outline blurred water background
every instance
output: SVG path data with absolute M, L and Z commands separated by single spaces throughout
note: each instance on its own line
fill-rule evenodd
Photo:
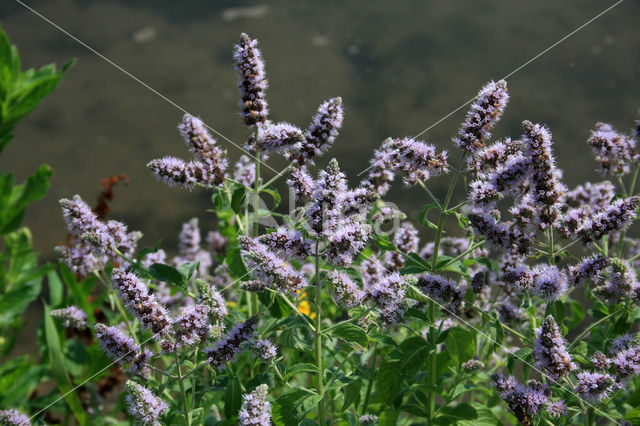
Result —
M 333 149 L 318 164 L 322 166 L 332 157 L 338 158 L 353 185 L 384 137 L 414 136 L 475 95 L 484 82 L 504 76 L 615 2 L 594 0 L 492 1 L 339 1 L 283 0 L 268 2 L 249 1 L 31 0 L 28 4 L 241 146 L 248 134 L 239 117 L 236 77 L 231 60 L 232 45 L 243 31 L 258 39 L 267 63 L 271 117 L 306 127 L 320 102 L 333 96 L 342 96 L 346 112 L 344 127 Z M 47 197 L 28 210 L 25 223 L 33 230 L 35 246 L 47 258 L 53 258 L 52 247 L 65 239 L 65 229 L 56 200 L 78 193 L 92 204 L 101 189 L 100 179 L 124 173 L 130 177 L 129 186 L 117 188 L 111 216 L 145 233 L 145 246 L 162 239 L 164 247 L 173 247 L 182 222 L 197 215 L 205 229 L 215 228 L 215 217 L 204 210 L 210 206 L 210 194 L 200 189 L 191 193 L 158 183 L 144 166 L 149 160 L 168 154 L 189 157 L 176 129 L 182 113 L 13 0 L 0 2 L 0 22 L 20 51 L 25 67 L 77 58 L 77 62 L 56 91 L 15 130 L 15 139 L 0 156 L 0 169 L 14 172 L 20 180 L 42 163 L 51 164 L 56 174 Z M 629 131 L 640 107 L 640 2 L 627 0 L 508 79 L 511 100 L 504 118 L 494 132 L 494 137 L 519 136 L 522 119 L 546 123 L 553 132 L 557 157 L 569 187 L 599 177 L 586 140 L 596 121 L 611 122 L 618 130 Z M 423 138 L 458 157 L 451 141 L 466 113 L 465 107 L 427 132 Z M 398 182 L 389 197 L 414 217 L 427 200 L 419 189 L 405 190 Z M 442 177 L 429 182 L 436 193 L 443 194 L 449 179 Z M 218 137 L 234 161 L 242 151 Z M 286 165 L 282 158 L 270 162 L 277 171 Z

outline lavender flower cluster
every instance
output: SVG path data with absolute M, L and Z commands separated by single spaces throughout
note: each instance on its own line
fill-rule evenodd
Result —
M 71 199 L 61 199 L 59 203 L 61 205 L 64 219 L 71 237 L 69 245 L 57 246 L 56 250 L 69 269 L 80 277 L 85 277 L 104 268 L 108 262 L 127 264 L 121 260 L 121 255 L 128 257 L 133 257 L 142 234 L 136 231 L 129 232 L 126 225 L 121 222 L 113 220 L 103 222 L 77 194 Z
M 197 185 L 208 187 L 214 187 L 221 184 L 225 178 L 225 172 L 227 165 L 226 152 L 218 147 L 215 140 L 210 135 L 204 123 L 199 119 L 186 113 L 178 128 L 195 159 L 187 162 L 179 158 L 169 156 L 153 160 L 146 166 L 161 180 L 170 185 L 191 189 Z

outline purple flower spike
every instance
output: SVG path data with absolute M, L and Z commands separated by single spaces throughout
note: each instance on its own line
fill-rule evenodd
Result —
M 255 340 L 250 342 L 249 345 L 253 353 L 261 359 L 266 362 L 270 362 L 274 360 L 277 356 L 278 351 L 276 346 L 269 340 L 264 339 L 262 340 Z
M 568 291 L 568 282 L 566 274 L 556 267 L 548 265 L 540 265 L 534 269 L 535 278 L 534 283 L 534 292 L 542 298 L 548 301 L 556 300 Z
M 290 264 L 273 253 L 264 245 L 247 237 L 241 237 L 237 240 L 243 250 L 242 255 L 248 263 L 248 267 L 253 271 L 254 278 L 263 282 L 269 283 L 274 287 L 286 293 L 293 293 L 308 285 L 303 273 L 296 271 Z
M 209 163 L 197 161 L 186 162 L 176 157 L 166 156 L 164 158 L 153 160 L 146 165 L 160 180 L 171 186 L 175 186 L 184 188 L 191 189 L 198 185 L 208 188 L 216 187 L 225 181 L 224 170 L 214 167 Z
M 458 285 L 455 281 L 447 279 L 439 275 L 431 274 L 423 274 L 418 277 L 417 285 L 424 294 L 444 305 L 443 309 L 447 314 L 451 313 L 458 314 L 465 296 L 467 288 L 466 283 L 463 279 Z
M 257 47 L 258 41 L 250 38 L 247 34 L 242 33 L 240 37 L 240 41 L 235 47 L 233 56 L 235 61 L 236 68 L 239 74 L 239 85 L 241 97 L 241 102 L 243 118 L 246 125 L 250 126 L 259 123 L 263 123 L 267 120 L 268 108 L 265 96 L 265 91 L 268 85 L 266 80 L 265 67 L 260 50 Z
M 168 407 L 166 403 L 156 396 L 153 392 L 133 381 L 127 381 L 125 386 L 127 391 L 126 400 L 128 413 L 139 422 L 146 426 L 155 426 L 160 425 L 158 419 Z
M 159 304 L 155 296 L 149 293 L 148 288 L 141 279 L 134 274 L 126 272 L 118 268 L 114 268 L 112 272 L 112 278 L 114 285 L 118 290 L 121 299 L 130 312 L 138 318 L 144 326 L 148 328 L 155 334 L 164 333 L 170 325 L 170 319 L 167 311 L 163 306 Z
M 573 208 L 584 207 L 588 206 L 590 208 L 594 211 L 598 211 L 603 209 L 608 206 L 615 193 L 615 187 L 610 181 L 604 181 L 593 184 L 588 182 L 583 185 L 580 185 L 571 191 L 567 193 L 566 200 L 567 205 Z
M 600 401 L 606 398 L 614 386 L 615 382 L 614 378 L 609 374 L 586 372 L 579 372 L 576 376 L 577 382 L 575 390 L 581 397 L 591 401 Z
M 465 121 L 460 129 L 458 137 L 454 138 L 454 141 L 458 147 L 472 153 L 485 146 L 485 142 L 490 136 L 490 131 L 499 120 L 504 110 L 509 99 L 507 91 L 507 84 L 505 80 L 501 80 L 497 82 L 491 81 L 480 90 L 466 117 Z
M 266 246 L 277 255 L 287 258 L 294 258 L 298 260 L 303 260 L 311 255 L 311 251 L 312 241 L 304 238 L 300 232 L 293 230 L 288 230 L 284 227 L 280 227 L 273 233 L 261 235 L 258 239 L 258 241 Z
M 203 350 L 208 357 L 208 362 L 214 367 L 221 367 L 226 361 L 231 361 L 240 350 L 243 343 L 253 339 L 255 334 L 258 323 L 258 317 L 254 316 L 243 322 L 237 323 L 230 332 L 212 346 Z
M 395 172 L 400 172 L 408 184 L 413 185 L 419 180 L 426 181 L 433 175 L 445 174 L 448 168 L 446 151 L 437 154 L 434 146 L 411 138 L 402 139 L 388 139 L 384 141 L 380 149 L 376 151 L 368 177 L 362 182 L 362 186 L 382 196 L 390 189 L 389 183 L 395 178 Z
M 388 324 L 396 323 L 403 317 L 407 307 L 405 281 L 398 273 L 392 273 L 384 277 L 371 288 L 369 289 L 369 293 L 373 299 L 380 307 L 380 315 L 383 321 Z
M 550 131 L 545 127 L 538 124 L 534 124 L 529 121 L 523 121 L 524 134 L 523 139 L 526 146 L 526 152 L 531 161 L 533 192 L 536 202 L 539 206 L 539 219 L 541 227 L 552 226 L 556 222 L 559 216 L 559 209 L 566 193 L 566 188 L 559 179 L 559 174 L 555 163 L 555 159 L 552 152 L 552 143 Z
M 238 414 L 238 420 L 240 425 L 245 426 L 270 426 L 271 422 L 270 418 L 271 414 L 271 404 L 267 401 L 268 389 L 267 385 L 262 384 L 250 393 L 244 395 L 242 407 Z
M 603 271 L 610 265 L 610 258 L 597 255 L 593 257 L 586 258 L 579 264 L 569 268 L 569 275 L 573 284 L 579 284 L 589 279 L 593 279 L 600 276 Z
M 348 308 L 358 307 L 366 295 L 364 291 L 360 289 L 357 283 L 355 282 L 345 273 L 333 270 L 329 273 L 327 277 L 333 284 L 337 300 L 343 304 Z
M 109 327 L 99 323 L 94 326 L 96 337 L 100 345 L 107 355 L 108 355 L 119 362 L 126 364 L 133 363 L 140 351 L 140 347 L 135 343 L 133 339 L 127 336 L 119 329 L 113 326 Z
M 310 230 L 314 235 L 319 236 L 331 229 L 340 218 L 341 211 L 342 207 L 341 202 L 343 195 L 347 190 L 347 186 L 345 174 L 340 169 L 338 163 L 335 159 L 332 159 L 325 170 L 321 170 L 315 184 L 312 196 L 313 200 L 306 213 L 308 217 Z
M 541 328 L 537 330 L 537 340 L 536 338 L 533 354 L 537 366 L 545 372 L 552 380 L 557 380 L 565 376 L 577 368 L 566 348 L 566 343 L 554 318 L 550 315 L 545 318 L 542 324 Z
M 196 159 L 205 163 L 209 163 L 223 169 L 227 166 L 224 160 L 226 153 L 216 145 L 216 141 L 212 138 L 203 122 L 198 118 L 185 114 L 182 121 L 178 127 L 180 133 L 183 137 L 185 142 Z
M 180 315 L 175 321 L 173 325 L 177 328 L 175 334 L 175 338 L 179 347 L 195 345 L 204 341 L 209 337 L 211 326 L 209 322 L 209 314 L 210 308 L 206 305 L 198 304 L 185 306 L 181 308 Z
M 593 151 L 596 159 L 601 165 L 601 171 L 604 176 L 608 175 L 621 176 L 630 172 L 630 165 L 638 160 L 640 156 L 636 147 L 636 142 L 633 138 L 620 134 L 614 130 L 610 124 L 601 123 L 597 123 L 595 128 L 587 142 L 593 147 Z
M 259 146 L 262 152 L 271 153 L 294 152 L 300 148 L 304 139 L 303 131 L 293 125 L 286 122 L 272 124 L 269 122 L 258 126 L 257 139 L 255 140 L 251 139 L 248 143 L 249 151 L 253 150 L 255 146 Z
M 633 346 L 618 352 L 612 360 L 612 363 L 616 368 L 618 379 L 624 380 L 633 375 L 640 375 L 640 346 Z
M 636 218 L 636 211 L 638 207 L 639 201 L 638 197 L 633 197 L 617 199 L 606 208 L 585 221 L 582 226 L 578 229 L 577 233 L 582 239 L 586 243 L 597 241 L 604 236 L 627 228 L 630 224 L 632 220 Z
M 531 419 L 544 407 L 550 403 L 548 391 L 544 386 L 539 386 L 536 382 L 529 387 L 517 382 L 514 378 L 510 376 L 506 379 L 503 375 L 499 374 L 492 377 L 494 383 L 501 397 L 507 404 L 510 410 L 521 424 L 527 425 L 531 424 Z
M 295 199 L 304 202 L 311 198 L 312 196 L 314 185 L 314 179 L 309 175 L 305 166 L 300 167 L 295 167 L 291 169 L 291 174 L 286 182 L 289 187 L 295 194 Z
M 302 164 L 308 161 L 312 163 L 314 157 L 319 156 L 326 152 L 334 142 L 342 125 L 343 119 L 342 99 L 339 97 L 335 97 L 321 104 L 311 124 L 305 133 L 306 139 L 301 148 L 298 152 L 292 153 L 290 159 Z
M 63 325 L 65 328 L 69 328 L 77 330 L 84 330 L 87 326 L 87 314 L 76 306 L 71 306 L 61 309 L 52 310 L 49 314 L 53 317 L 62 320 Z
M 6 410 L 0 410 L 0 424 L 8 426 L 30 426 L 31 424 L 29 417 L 18 410 L 13 408 Z
M 328 238 L 328 243 L 325 254 L 328 261 L 335 265 L 341 266 L 345 267 L 351 265 L 366 246 L 371 233 L 371 229 L 370 225 L 357 221 L 351 222 L 341 222 L 337 225 L 336 229 Z

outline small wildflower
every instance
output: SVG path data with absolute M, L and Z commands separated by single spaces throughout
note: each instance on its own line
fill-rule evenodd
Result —
M 348 308 L 353 308 L 358 306 L 362 301 L 366 294 L 346 273 L 333 270 L 327 276 L 328 280 L 333 283 L 334 288 L 337 300 L 343 304 Z
M 470 372 L 473 371 L 484 368 L 484 364 L 480 361 L 475 359 L 471 359 L 461 364 L 461 367 L 465 370 Z
M 603 210 L 588 218 L 578 230 L 577 233 L 582 239 L 585 244 L 591 242 L 597 241 L 606 235 L 610 235 L 614 232 L 626 229 L 636 217 L 636 212 L 639 202 L 638 197 L 621 198 L 616 200 Z
M 360 424 L 365 425 L 374 425 L 378 423 L 378 416 L 371 414 L 366 413 L 360 416 L 358 420 Z
M 597 161 L 600 163 L 602 175 L 608 175 L 621 176 L 630 172 L 630 165 L 638 160 L 640 156 L 636 147 L 636 143 L 634 139 L 616 132 L 611 125 L 603 123 L 597 123 L 595 128 L 587 142 L 593 147 L 593 151 Z
M 87 314 L 76 306 L 70 306 L 65 308 L 53 310 L 49 313 L 53 317 L 62 320 L 63 325 L 65 328 L 69 328 L 74 329 L 79 331 L 85 329 L 87 326 Z
M 342 99 L 339 97 L 335 97 L 321 104 L 311 124 L 305 133 L 305 140 L 299 150 L 291 155 L 290 159 L 296 161 L 300 164 L 304 164 L 307 161 L 313 162 L 314 157 L 319 156 L 326 152 L 334 142 L 342 125 L 343 117 Z
M 241 345 L 245 342 L 253 339 L 258 323 L 258 318 L 254 316 L 243 322 L 238 323 L 220 340 L 213 345 L 203 350 L 208 357 L 208 362 L 214 367 L 220 367 L 226 362 L 232 360 L 241 349 Z
M 595 352 L 593 356 L 590 361 L 591 361 L 594 366 L 597 370 L 605 371 L 609 369 L 610 364 L 610 360 L 607 357 L 603 352 L 597 351 L 599 352 Z
M 244 395 L 242 406 L 238 414 L 238 420 L 240 425 L 245 426 L 270 426 L 271 422 L 270 418 L 271 414 L 271 404 L 267 401 L 268 391 L 267 385 L 263 384 L 257 387 L 251 392 Z
M 8 426 L 30 426 L 31 424 L 29 417 L 18 410 L 11 408 L 13 409 L 0 410 L 0 424 Z
M 533 352 L 533 357 L 536 361 L 536 365 L 554 380 L 560 379 L 577 368 L 566 348 L 566 343 L 554 318 L 550 314 L 544 320 L 540 329 L 536 331 L 537 338 Z
M 505 80 L 501 80 L 497 82 L 491 81 L 480 90 L 466 117 L 466 119 L 454 141 L 458 147 L 470 152 L 474 152 L 485 146 L 485 142 L 490 136 L 490 131 L 499 120 L 504 110 L 509 99 L 507 91 L 507 84 Z
M 394 323 L 398 321 L 403 317 L 406 310 L 407 302 L 405 298 L 406 294 L 405 281 L 398 273 L 393 273 L 385 276 L 368 290 L 370 295 L 380 308 L 380 314 L 384 323 Z
M 548 301 L 556 300 L 568 291 L 568 283 L 566 274 L 555 266 L 547 265 L 540 265 L 534 269 L 535 278 L 533 290 L 540 297 Z
M 613 377 L 608 374 L 585 372 L 579 372 L 576 376 L 577 383 L 575 389 L 576 392 L 583 398 L 593 401 L 600 401 L 606 398 L 614 385 L 615 381 Z
M 146 426 L 153 426 L 160 425 L 158 419 L 168 407 L 168 405 L 147 388 L 130 380 L 126 382 L 126 389 L 127 393 L 126 400 L 128 413 L 139 422 Z
M 267 120 L 268 108 L 264 93 L 267 87 L 267 83 L 264 64 L 261 53 L 257 46 L 257 40 L 251 38 L 246 34 L 242 32 L 239 43 L 235 47 L 233 56 L 235 61 L 236 68 L 239 74 L 239 85 L 241 97 L 241 103 L 244 121 L 246 125 L 250 126 L 259 123 L 263 123 Z
M 166 308 L 159 304 L 155 296 L 149 293 L 148 288 L 140 278 L 132 273 L 126 272 L 122 269 L 118 268 L 114 268 L 112 272 L 112 278 L 114 286 L 117 289 L 121 299 L 130 312 L 138 318 L 144 326 L 150 329 L 155 334 L 163 333 L 170 326 L 170 320 Z
M 261 359 L 266 362 L 270 362 L 274 360 L 277 356 L 278 351 L 276 346 L 269 340 L 264 339 L 262 340 L 254 340 L 249 343 L 252 352 Z

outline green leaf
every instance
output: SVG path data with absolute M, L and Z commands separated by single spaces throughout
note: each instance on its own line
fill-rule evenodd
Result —
M 497 350 L 502 344 L 504 340 L 504 330 L 501 322 L 496 318 L 495 318 L 493 322 L 493 326 L 494 326 L 496 332 L 496 336 L 494 344 L 494 350 Z
M 458 424 L 458 422 L 465 420 L 474 420 L 478 418 L 478 414 L 475 408 L 468 403 L 464 402 L 458 404 L 454 407 L 449 406 L 447 407 L 443 407 L 440 411 L 441 414 L 434 420 L 434 424 L 443 425 Z
M 273 199 L 274 201 L 274 205 L 272 209 L 274 209 L 278 207 L 281 201 L 281 197 L 277 190 L 276 190 L 274 186 L 270 185 L 266 187 L 261 189 L 261 192 L 265 192 L 269 194 Z
M 283 377 L 286 380 L 297 374 L 304 372 L 308 372 L 316 374 L 318 370 L 316 365 L 308 363 L 299 363 L 294 365 L 287 369 Z
M 435 202 L 425 205 L 420 211 L 418 215 L 418 222 L 427 228 L 436 229 L 438 228 L 437 225 L 429 221 L 427 216 L 430 210 L 435 209 L 441 210 Z
M 400 275 L 405 275 L 418 274 L 431 271 L 431 265 L 418 254 L 413 252 L 408 254 L 405 258 L 405 263 L 404 267 L 400 271 Z
M 360 391 L 362 387 L 362 379 L 358 379 L 344 387 L 344 398 L 342 407 L 341 411 L 346 411 L 353 403 L 357 404 L 357 400 L 359 399 L 360 395 Z
M 62 282 L 58 274 L 54 269 L 47 274 L 47 281 L 49 290 L 49 294 L 50 306 L 57 307 L 61 305 L 63 300 L 63 287 Z
M 64 395 L 65 401 L 80 424 L 87 424 L 87 418 L 77 393 L 72 391 L 73 387 L 65 366 L 63 354 L 60 345 L 60 339 L 55 325 L 49 313 L 50 311 L 49 307 L 45 303 L 44 308 L 44 321 L 46 341 L 49 357 L 51 372 L 57 384 L 60 394 Z
M 431 299 L 423 293 L 417 287 L 413 285 L 408 285 L 407 288 L 406 293 L 406 297 L 410 299 L 415 300 L 419 302 L 427 303 L 432 302 L 432 299 Z
M 316 404 L 321 398 L 319 395 L 312 391 L 302 388 L 288 390 L 275 401 L 273 408 L 272 419 L 275 425 L 298 426 L 309 411 L 315 408 Z
M 31 203 L 44 197 L 50 185 L 49 181 L 53 174 L 53 170 L 48 165 L 42 165 L 34 174 L 30 175 L 24 183 L 14 187 L 8 200 L 0 212 L 0 234 L 5 234 L 17 229 L 20 224 L 25 208 Z
M 175 268 L 171 266 L 159 263 L 155 263 L 150 266 L 149 270 L 154 278 L 160 281 L 166 282 L 176 287 L 181 291 L 188 291 L 185 278 L 183 274 Z
M 241 250 L 236 239 L 231 237 L 227 245 L 226 256 L 225 260 L 235 278 L 240 279 L 244 281 L 250 280 L 250 277 L 241 255 Z
M 635 425 L 640 425 L 640 406 L 638 406 L 627 412 L 624 419 L 632 423 L 632 425 L 637 426 Z
M 241 385 L 237 377 L 232 377 L 228 382 L 225 391 L 224 402 L 225 402 L 224 406 L 225 418 L 230 419 L 237 415 L 238 412 L 241 407 L 242 403 Z
M 343 340 L 349 343 L 353 343 L 365 349 L 368 345 L 368 339 L 365 330 L 358 326 L 352 323 L 344 323 L 336 326 L 330 330 L 331 335 L 338 337 Z
M 380 415 L 378 421 L 378 426 L 396 426 L 398 418 L 400 413 L 399 410 L 385 409 Z
M 233 211 L 238 215 L 242 210 L 245 205 L 246 199 L 246 187 L 242 185 L 236 185 L 236 188 L 233 190 L 231 202 L 231 207 Z
M 473 335 L 468 331 L 459 327 L 450 328 L 446 339 L 445 344 L 452 359 L 458 366 L 464 362 L 470 360 L 475 354 L 475 340 Z
M 375 235 L 374 235 L 373 239 L 378 248 L 384 251 L 397 251 L 397 249 L 394 244 L 390 241 L 388 236 L 383 234 L 377 234 Z

